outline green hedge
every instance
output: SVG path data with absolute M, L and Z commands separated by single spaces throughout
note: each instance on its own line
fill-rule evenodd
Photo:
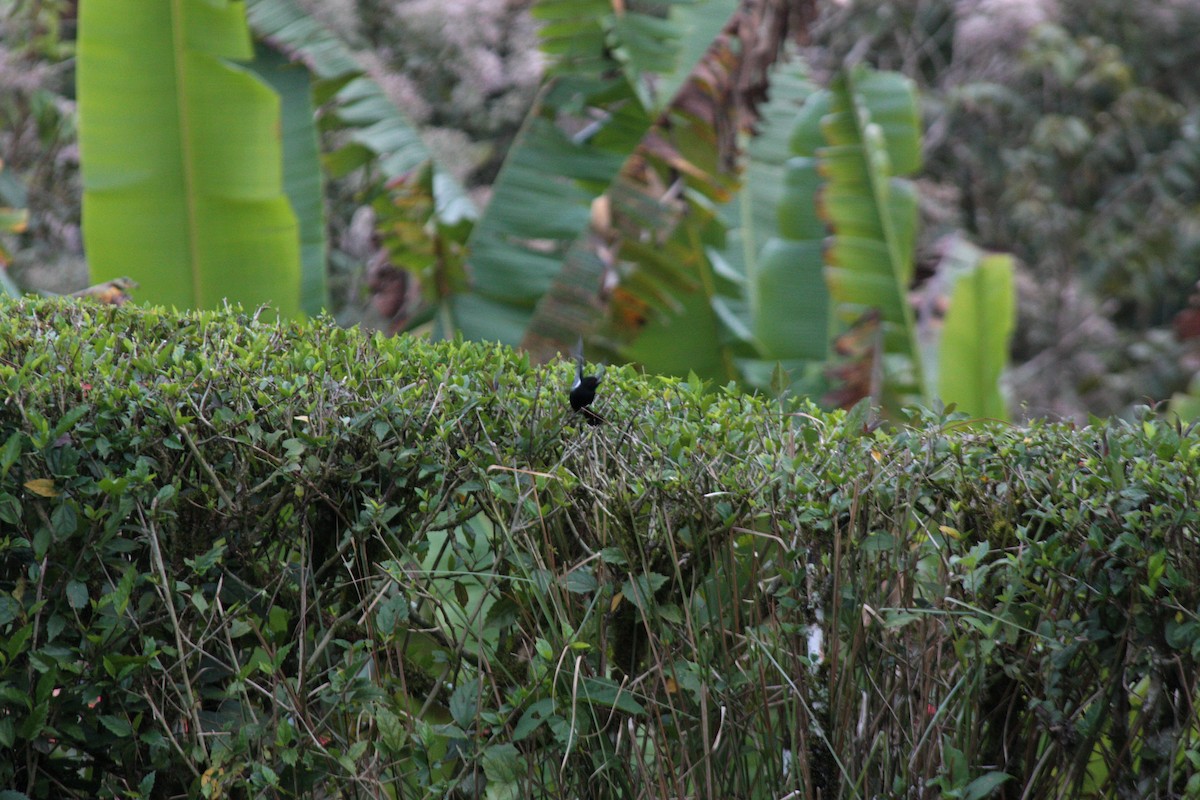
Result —
M 279 324 L 237 312 L 188 314 L 23 300 L 0 309 L 0 784 L 28 797 L 342 796 L 541 798 L 788 797 L 1180 796 L 1200 791 L 1198 471 L 1200 436 L 1151 418 L 1087 426 L 984 427 L 929 414 L 896 431 L 871 430 L 860 414 L 830 414 L 609 368 L 596 407 L 607 424 L 587 426 L 566 405 L 570 365 L 536 368 L 502 347 L 363 336 L 323 321 Z

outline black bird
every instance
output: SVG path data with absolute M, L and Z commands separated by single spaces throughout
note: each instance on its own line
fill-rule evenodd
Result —
M 582 336 L 580 338 L 574 356 L 576 360 L 576 377 L 569 394 L 570 403 L 573 410 L 583 413 L 590 425 L 599 425 L 603 420 L 599 415 L 587 408 L 595 399 L 596 390 L 601 380 L 597 375 L 583 376 L 583 369 L 584 365 Z

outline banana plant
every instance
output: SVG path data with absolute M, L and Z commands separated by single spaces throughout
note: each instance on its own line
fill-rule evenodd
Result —
M 744 276 L 749 325 L 758 349 L 757 356 L 739 362 L 746 382 L 754 388 L 820 396 L 825 388 L 824 371 L 831 339 L 829 301 L 824 281 L 822 255 L 827 234 L 826 224 L 817 214 L 817 191 L 821 184 L 815 157 L 795 156 L 791 142 L 793 129 L 814 129 L 828 108 L 828 95 L 812 83 L 802 62 L 795 60 L 780 65 L 771 77 L 771 100 L 764 109 L 758 133 L 747 149 L 745 188 L 729 207 L 730 236 L 725 254 Z M 807 127 L 796 122 L 798 115 L 806 115 L 812 123 Z M 778 379 L 781 374 L 789 377 L 782 384 Z
M 1005 418 L 1007 412 L 999 386 L 1013 320 L 1012 262 L 1007 256 L 986 254 L 959 239 L 950 244 L 934 281 L 922 289 L 927 299 L 936 292 L 942 303 L 927 302 L 919 324 L 911 301 L 918 207 L 914 185 L 905 177 L 920 168 L 920 130 L 914 86 L 902 75 L 859 68 L 838 75 L 828 88 L 809 92 L 794 119 L 790 148 L 792 157 L 782 164 L 783 184 L 776 235 L 759 248 L 746 271 L 754 334 L 763 358 L 750 364 L 746 374 L 752 385 L 766 388 L 766 364 L 776 361 L 790 372 L 790 390 L 809 393 L 819 386 L 818 371 L 835 383 L 825 401 L 848 406 L 869 395 L 891 416 L 898 416 L 905 405 L 939 399 L 973 415 Z M 927 310 L 942 304 L 949 308 L 944 317 Z
M 589 305 L 596 306 L 605 267 L 587 245 L 595 208 L 618 181 L 620 173 L 669 101 L 654 76 L 665 76 L 667 86 L 680 85 L 702 54 L 694 42 L 708 34 L 685 35 L 688 20 L 703 21 L 702 32 L 729 18 L 738 5 L 730 0 L 710 0 L 698 4 L 670 1 L 671 17 L 664 18 L 591 0 L 541 0 L 532 10 L 542 21 L 542 47 L 550 59 L 546 82 L 497 178 L 489 205 L 467 240 L 472 288 L 442 298 L 449 327 L 441 333 L 461 332 L 467 338 L 492 339 L 545 352 L 556 343 L 571 342 Z M 580 302 L 560 303 L 571 292 Z
M 180 0 L 170 3 L 148 3 L 137 0 L 84 0 L 80 3 L 77 78 L 80 156 L 84 186 L 83 231 L 93 282 L 126 274 L 142 286 L 138 299 L 182 307 L 214 307 L 227 299 L 253 306 L 270 302 L 283 316 L 300 314 L 300 245 L 297 220 L 283 187 L 279 96 L 237 62 L 249 62 L 254 54 L 242 4 L 219 0 Z
M 918 217 L 916 192 L 911 182 L 901 176 L 914 172 L 920 165 L 919 121 L 914 85 L 901 74 L 857 69 L 840 74 L 831 85 L 829 110 L 819 122 L 825 145 L 817 150 L 818 168 L 825 180 L 818 197 L 820 212 L 834 233 L 825 254 L 825 276 L 836 322 L 849 328 L 866 314 L 878 315 L 880 346 L 868 353 L 883 373 L 881 405 L 893 415 L 908 403 L 931 400 L 931 392 L 924 378 L 913 310 L 907 295 L 913 278 Z

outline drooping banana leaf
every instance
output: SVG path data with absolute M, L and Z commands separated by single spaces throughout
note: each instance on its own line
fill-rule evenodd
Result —
M 791 200 L 783 200 L 788 187 L 784 179 L 785 165 L 796 153 L 791 150 L 790 140 L 799 112 L 809 106 L 809 99 L 818 88 L 809 80 L 807 66 L 797 56 L 776 66 L 771 75 L 770 99 L 762 108 L 755 135 L 747 146 L 743 188 L 729 204 L 722 209 L 722 216 L 729 228 L 727 258 L 731 264 L 740 269 L 753 286 L 758 258 L 766 242 L 778 233 L 780 204 L 793 205 Z
M 466 338 L 493 339 L 514 345 L 521 342 L 532 319 L 536 304 L 545 296 L 562 269 L 568 252 L 589 225 L 591 202 L 607 187 L 625 159 L 624 153 L 574 141 L 548 118 L 536 113 L 531 116 L 500 171 L 489 207 L 474 228 L 467 244 L 473 280 L 471 291 L 452 298 L 455 326 Z M 632 103 L 625 108 L 635 113 L 640 109 Z
M 618 8 L 603 0 L 541 0 L 532 11 L 542 22 L 542 47 L 551 60 L 547 70 L 548 82 L 496 179 L 490 204 L 468 241 L 473 290 L 450 299 L 454 326 L 468 338 L 496 339 L 515 345 L 523 340 L 541 306 L 548 318 L 562 317 L 562 309 L 553 305 L 560 293 L 551 293 L 579 239 L 586 236 L 594 202 L 612 186 L 621 169 L 653 124 L 653 93 L 648 90 L 651 74 L 688 74 L 693 65 L 679 59 L 679 23 Z M 598 284 L 569 290 L 597 295 L 601 288 Z M 533 326 L 532 334 L 543 338 L 551 326 Z M 567 274 L 591 281 L 595 270 Z
M 77 79 L 81 163 L 84 183 L 83 231 L 93 282 L 127 274 L 141 285 L 138 299 L 184 307 L 213 307 L 227 299 L 250 305 L 269 303 L 286 316 L 300 313 L 300 258 L 296 218 L 283 191 L 279 96 L 235 62 L 254 57 L 242 4 L 217 0 L 87 0 L 80 4 Z
M 764 389 L 774 380 L 775 365 L 780 364 L 790 377 L 792 390 L 807 394 L 822 392 L 821 369 L 829 353 L 829 302 L 823 274 L 823 252 L 828 230 L 816 211 L 818 189 L 822 183 L 812 149 L 798 155 L 793 145 L 798 135 L 820 137 L 819 122 L 829 106 L 829 91 L 817 91 L 798 68 L 778 68 L 779 78 L 772 83 L 772 101 L 764 112 L 762 133 L 750 150 L 751 158 L 746 192 L 753 203 L 740 232 L 747 258 L 748 289 L 754 333 L 762 358 L 742 364 L 749 382 Z
M 674 28 L 675 41 L 670 42 L 670 47 L 678 52 L 679 64 L 698 64 L 739 5 L 738 0 L 696 0 L 689 4 L 672 6 L 669 11 L 669 19 Z M 679 93 L 690 76 L 690 72 L 678 68 L 658 74 L 652 84 L 653 96 L 650 107 L 655 114 L 663 112 Z
M 621 264 L 621 294 L 614 302 L 614 338 L 628 342 L 621 350 L 622 357 L 639 363 L 653 372 L 683 376 L 691 373 L 719 384 L 739 380 L 738 361 L 756 354 L 746 320 L 744 276 L 723 257 L 727 243 L 718 205 L 729 200 L 737 176 L 721 166 L 719 148 L 699 144 L 712 129 L 708 120 L 685 116 L 673 109 L 654 130 L 651 146 L 642 146 L 612 194 L 617 213 L 618 253 Z M 643 319 L 634 327 L 620 325 L 638 308 Z
M 999 381 L 1008 363 L 1009 343 L 1015 320 L 1014 268 L 1012 256 L 1004 254 L 988 254 L 960 238 L 954 242 L 945 260 L 956 262 L 949 269 L 950 290 L 948 306 L 938 340 L 935 365 L 939 395 L 944 403 L 956 405 L 957 409 L 973 416 L 1008 420 L 1008 409 Z
M 913 275 L 917 217 L 916 192 L 910 182 L 896 176 L 919 165 L 919 130 L 915 91 L 911 82 L 900 74 L 855 70 L 840 76 L 833 81 L 831 110 L 822 120 L 822 130 L 828 145 L 818 151 L 821 173 L 827 182 L 820 194 L 821 211 L 835 234 L 826 255 L 826 279 L 839 323 L 850 326 L 867 312 L 879 314 L 885 372 L 882 402 L 886 411 L 894 414 L 907 402 L 929 399 L 930 390 L 923 377 L 919 346 L 908 291 Z
M 636 282 L 627 279 L 622 288 L 646 298 L 657 286 L 661 304 L 670 308 L 665 312 L 649 312 L 635 340 L 621 351 L 623 356 L 656 373 L 684 376 L 693 374 L 721 385 L 741 378 L 736 362 L 753 353 L 750 345 L 751 335 L 743 320 L 745 313 L 740 305 L 744 292 L 744 278 L 723 259 L 724 228 L 714 208 L 697 203 L 679 215 L 665 239 L 650 246 L 638 246 L 632 239 L 620 252 L 633 262 L 631 277 L 654 281 L 656 285 L 639 291 Z

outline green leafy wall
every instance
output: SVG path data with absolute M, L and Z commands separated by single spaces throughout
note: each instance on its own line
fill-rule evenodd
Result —
M 605 425 L 583 425 L 566 403 L 570 364 L 534 368 L 505 347 L 368 336 L 321 321 L 276 324 L 240 312 L 187 314 L 29 301 L 7 304 L 0 315 L 0 703 L 0 783 L 30 797 L 370 794 L 497 797 L 878 796 L 924 785 L 949 796 L 982 797 L 994 789 L 1038 796 L 1166 796 L 1200 786 L 1195 698 L 1200 650 L 1196 482 L 1200 435 L 1156 421 L 965 428 L 960 418 L 920 417 L 892 430 L 871 429 L 864 409 L 832 415 L 619 368 L 608 370 L 595 406 Z

